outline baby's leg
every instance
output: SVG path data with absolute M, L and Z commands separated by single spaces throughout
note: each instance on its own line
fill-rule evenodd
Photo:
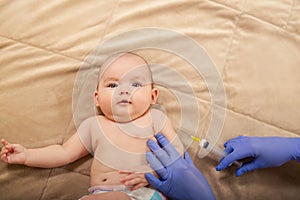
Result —
M 126 194 L 122 192 L 114 191 L 112 192 L 107 192 L 99 194 L 94 194 L 88 195 L 80 199 L 81 200 L 100 200 L 98 199 L 105 200 L 131 200 L 131 198 Z

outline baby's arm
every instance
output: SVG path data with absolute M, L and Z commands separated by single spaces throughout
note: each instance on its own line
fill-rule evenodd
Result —
M 65 165 L 70 163 L 88 154 L 89 153 L 82 143 L 78 134 L 76 133 L 62 145 L 52 145 L 42 148 L 28 149 L 19 144 L 9 144 L 6 140 L 2 139 L 2 143 L 3 147 L 1 151 L 1 158 L 4 162 L 12 164 L 22 164 L 33 167 L 47 168 L 51 168 Z M 85 124 L 84 126 L 81 126 L 81 131 L 84 131 L 84 134 L 88 134 L 88 129 Z
M 85 148 L 80 141 L 78 134 L 74 134 L 71 138 L 62 145 L 51 145 L 46 147 L 33 149 L 28 149 L 19 144 L 9 144 L 6 140 L 2 139 L 2 143 L 4 147 L 2 148 L 1 155 L 1 159 L 5 162 L 12 164 L 22 164 L 33 167 L 47 168 L 51 168 L 65 165 L 74 161 L 88 154 L 88 152 Z

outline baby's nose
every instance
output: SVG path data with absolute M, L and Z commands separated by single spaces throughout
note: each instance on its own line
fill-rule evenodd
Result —
M 121 95 L 128 94 L 130 93 L 127 91 L 120 91 L 120 93 Z
M 130 93 L 129 89 L 125 87 L 121 87 L 119 91 L 119 94 L 122 95 L 129 95 Z

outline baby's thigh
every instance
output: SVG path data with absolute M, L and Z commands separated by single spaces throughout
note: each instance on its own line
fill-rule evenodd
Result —
M 81 200 L 100 200 L 98 199 L 105 200 L 130 200 L 131 198 L 126 194 L 121 192 L 115 191 L 111 192 L 107 192 L 99 194 L 94 194 L 88 195 L 80 199 Z

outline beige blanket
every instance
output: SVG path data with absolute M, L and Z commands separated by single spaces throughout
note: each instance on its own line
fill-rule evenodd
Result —
M 153 32 L 152 42 L 158 45 L 153 48 L 142 47 L 135 50 L 146 58 L 153 65 L 154 75 L 161 90 L 159 100 L 198 167 L 207 178 L 215 194 L 217 199 L 299 199 L 300 177 L 300 163 L 291 162 L 277 168 L 258 170 L 239 177 L 234 176 L 235 167 L 216 173 L 215 166 L 219 163 L 208 157 L 197 159 L 198 145 L 189 141 L 189 135 L 211 138 L 220 148 L 226 140 L 239 135 L 258 136 L 269 136 L 274 135 L 292 137 L 300 135 L 300 0 L 262 0 L 258 1 L 244 0 L 214 0 L 130 1 L 124 0 L 98 1 L 33 1 L 1 0 L 0 5 L 0 137 L 15 143 L 20 143 L 27 147 L 40 147 L 52 144 L 61 144 L 75 132 L 75 122 L 91 114 L 92 107 L 82 104 L 76 98 L 81 96 L 80 79 L 88 80 L 89 74 L 80 78 L 77 72 L 92 68 L 98 60 L 92 58 L 104 42 L 128 32 L 142 30 L 137 36 L 127 40 L 125 36 L 117 46 L 106 47 L 104 53 L 123 49 L 153 30 L 163 30 L 158 36 Z M 41 169 L 0 163 L 0 200 L 22 199 L 77 199 L 86 194 L 89 186 L 89 168 L 92 157 L 87 157 L 67 166 L 53 169 Z M 200 49 L 183 45 L 192 40 Z M 83 113 L 73 112 L 77 109 L 87 111 Z M 189 98 L 179 98 L 180 94 Z M 168 90 L 169 85 L 175 90 Z M 190 60 L 197 59 L 196 64 Z M 215 70 L 209 71 L 205 66 Z M 159 36 L 164 35 L 163 41 Z

